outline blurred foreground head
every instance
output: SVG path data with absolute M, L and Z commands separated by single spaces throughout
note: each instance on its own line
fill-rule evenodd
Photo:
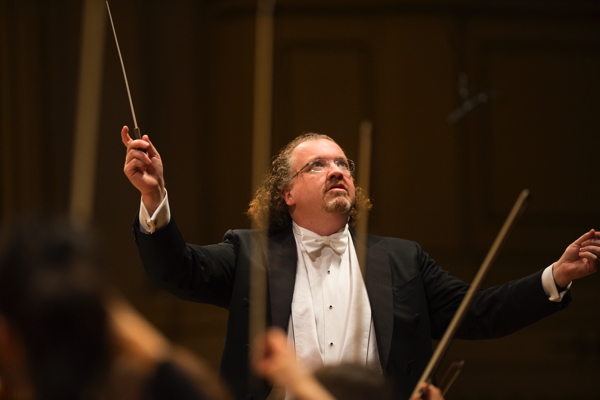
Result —
M 97 255 L 88 233 L 72 225 L 65 219 L 35 215 L 16 218 L 4 225 L 0 239 L 0 373 L 5 394 L 13 382 L 20 392 L 26 382 L 34 399 L 76 399 L 89 398 L 102 377 L 108 365 L 109 355 L 106 315 L 102 299 L 102 283 L 99 276 Z
M 314 373 L 316 379 L 338 400 L 362 400 L 366 399 L 389 400 L 394 400 L 394 395 L 393 386 L 382 374 L 362 365 L 347 363 L 343 363 L 338 365 L 331 365 L 319 368 Z
M 213 371 L 187 350 L 173 345 L 153 326 L 149 323 L 121 296 L 107 284 L 100 269 L 101 261 L 89 231 L 70 223 L 66 218 L 37 215 L 14 218 L 3 227 L 0 237 L 0 399 L 37 400 L 100 400 L 117 398 L 123 400 L 230 400 L 229 393 L 221 384 Z

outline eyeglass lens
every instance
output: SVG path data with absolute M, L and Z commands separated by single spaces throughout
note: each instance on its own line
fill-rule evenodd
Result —
M 353 172 L 354 168 L 354 164 L 352 161 L 344 159 L 337 159 L 332 161 L 323 159 L 317 159 L 312 162 L 310 167 L 311 171 L 316 172 L 321 172 L 325 171 L 329 169 L 332 162 L 341 170 L 345 172 Z

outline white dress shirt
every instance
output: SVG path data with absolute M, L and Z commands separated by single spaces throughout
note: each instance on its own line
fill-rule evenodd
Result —
M 337 233 L 326 237 L 322 237 L 293 223 L 293 230 L 297 245 L 298 260 L 291 315 L 288 328 L 288 336 L 294 345 L 297 358 L 311 369 L 316 369 L 325 365 L 347 362 L 358 363 L 381 371 L 369 301 L 356 253 L 347 225 Z

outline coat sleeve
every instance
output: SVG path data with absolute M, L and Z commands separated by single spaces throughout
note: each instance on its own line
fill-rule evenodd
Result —
M 570 294 L 566 295 L 562 302 L 550 302 L 544 291 L 541 280 L 542 270 L 525 277 L 511 281 L 505 284 L 485 289 L 480 289 L 476 294 L 456 334 L 456 338 L 465 339 L 483 339 L 503 337 L 527 326 L 541 319 L 565 308 L 571 300 Z M 468 290 L 471 286 L 441 268 L 420 248 L 418 244 L 414 243 L 414 260 L 419 266 L 420 274 L 427 299 L 432 337 L 437 340 L 442 337 Z
M 136 216 L 134 222 L 133 229 L 141 260 L 147 275 L 156 285 L 182 299 L 215 305 L 229 309 L 234 282 L 236 262 L 239 245 L 239 238 L 235 231 L 227 231 L 221 243 L 207 246 L 202 246 L 187 244 L 177 226 L 174 218 L 165 226 L 152 234 L 141 232 L 139 228 L 139 222 Z

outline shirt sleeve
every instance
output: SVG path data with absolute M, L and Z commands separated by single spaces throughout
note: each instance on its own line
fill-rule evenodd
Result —
M 165 193 L 165 197 L 152 216 L 149 215 L 149 213 L 144 204 L 142 200 L 141 202 L 139 214 L 140 228 L 142 232 L 150 234 L 161 228 L 168 224 L 171 218 L 170 208 L 168 201 L 168 193 Z
M 564 296 L 570 288 L 572 284 L 572 282 L 565 288 L 559 293 L 558 288 L 554 281 L 552 271 L 554 263 L 544 270 L 542 274 L 542 283 L 544 290 L 548 296 L 550 301 L 555 302 L 561 302 Z

